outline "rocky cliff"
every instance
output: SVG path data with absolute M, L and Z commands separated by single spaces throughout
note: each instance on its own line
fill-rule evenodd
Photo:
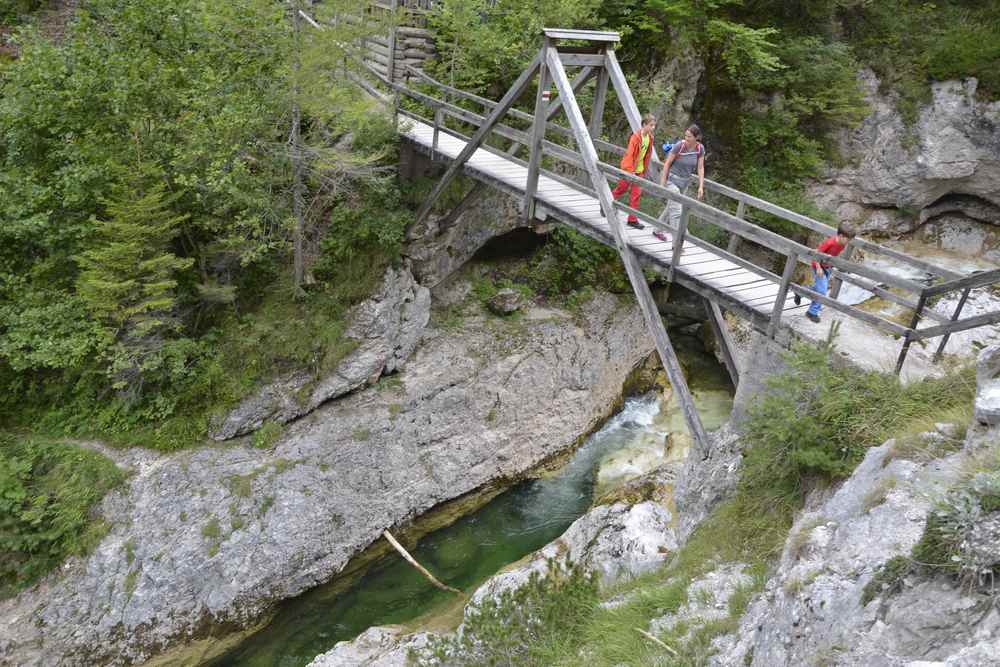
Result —
M 125 490 L 108 495 L 99 510 L 113 527 L 90 557 L 71 560 L 41 584 L 0 605 L 0 663 L 12 665 L 135 665 L 156 656 L 193 657 L 218 648 L 217 637 L 255 625 L 275 603 L 330 579 L 385 529 L 404 523 L 442 503 L 494 483 L 509 480 L 567 448 L 598 425 L 620 399 L 624 379 L 653 349 L 640 312 L 609 295 L 598 295 L 575 316 L 561 311 L 530 311 L 520 318 L 499 319 L 472 303 L 459 326 L 427 328 L 403 373 L 323 405 L 288 426 L 276 444 L 263 451 L 243 444 L 202 448 L 169 456 L 134 452 L 118 459 L 133 472 Z
M 985 667 L 998 664 L 1000 653 L 1000 616 L 995 578 L 1000 571 L 1000 418 L 995 411 L 1000 405 L 1000 345 L 983 350 L 978 363 L 975 417 L 972 425 L 940 423 L 932 431 L 892 440 L 869 450 L 863 461 L 843 484 L 813 489 L 790 530 L 780 557 L 766 574 L 766 584 L 756 584 L 750 564 L 723 560 L 707 562 L 707 570 L 692 580 L 673 580 L 670 574 L 625 594 L 606 598 L 599 606 L 608 609 L 649 596 L 642 613 L 655 615 L 636 631 L 671 641 L 644 664 L 673 664 L 679 648 L 685 661 L 722 667 L 816 665 L 918 667 Z M 488 581 L 475 593 L 466 611 L 465 621 L 484 599 L 524 585 L 533 573 L 548 577 L 555 561 L 569 563 L 598 574 L 604 586 L 661 568 L 685 547 L 694 527 L 735 489 L 742 455 L 739 440 L 729 428 L 718 431 L 709 452 L 693 451 L 680 469 L 660 470 L 632 483 L 635 489 L 650 487 L 666 491 L 674 505 L 659 503 L 642 494 L 631 501 L 597 506 L 546 548 Z M 397 628 L 373 628 L 353 642 L 344 642 L 316 660 L 311 667 L 404 667 L 410 650 L 428 646 L 428 634 L 405 635 Z M 657 593 L 685 581 L 681 602 L 664 615 L 655 616 Z M 731 618 L 737 598 L 757 589 L 741 617 Z M 455 664 L 475 664 L 462 654 Z M 629 619 L 643 618 L 633 607 Z
M 977 81 L 973 78 L 932 84 L 932 101 L 921 110 L 915 125 L 907 126 L 898 110 L 894 94 L 881 94 L 877 77 L 868 69 L 859 74 L 871 112 L 859 127 L 838 137 L 839 151 L 848 166 L 833 168 L 810 190 L 818 204 L 836 213 L 837 219 L 860 223 L 862 231 L 894 235 L 912 231 L 926 222 L 940 218 L 1000 225 L 1000 102 L 984 102 L 976 96 Z

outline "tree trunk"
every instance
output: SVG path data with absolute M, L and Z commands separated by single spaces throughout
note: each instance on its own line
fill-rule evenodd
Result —
M 293 235 L 294 269 L 294 286 L 298 291 L 302 288 L 304 273 L 303 240 L 305 223 L 304 216 L 304 175 L 303 154 L 301 144 L 301 112 L 299 104 L 300 95 L 301 43 L 301 25 L 298 0 L 292 3 L 293 39 L 292 88 L 292 114 L 290 138 L 290 153 L 292 164 L 293 179 L 292 200 L 295 223 Z

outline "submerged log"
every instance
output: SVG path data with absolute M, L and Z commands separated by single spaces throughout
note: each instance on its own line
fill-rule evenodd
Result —
M 433 584 L 440 589 L 461 595 L 462 591 L 443 584 L 415 560 L 401 544 L 390 534 L 388 530 L 384 530 L 383 535 L 390 544 L 399 552 L 401 556 L 415 568 Z

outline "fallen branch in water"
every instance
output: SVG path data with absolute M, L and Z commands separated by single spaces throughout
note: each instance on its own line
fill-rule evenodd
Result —
M 658 645 L 669 652 L 672 655 L 676 657 L 678 654 L 675 650 L 665 643 L 653 635 L 639 628 L 634 629 L 645 637 Z
M 440 589 L 461 595 L 462 591 L 443 584 L 437 579 L 426 569 L 418 563 L 396 539 L 390 534 L 388 530 L 384 530 L 383 535 L 386 539 L 400 554 L 405 559 L 428 579 L 433 584 Z

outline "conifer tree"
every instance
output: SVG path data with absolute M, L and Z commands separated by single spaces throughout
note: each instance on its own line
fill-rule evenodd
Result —
M 76 283 L 77 292 L 115 341 L 112 365 L 116 388 L 123 389 L 133 384 L 132 379 L 140 376 L 144 358 L 158 350 L 165 334 L 180 328 L 174 313 L 176 306 L 176 274 L 189 268 L 194 259 L 177 257 L 170 248 L 178 227 L 188 216 L 174 214 L 170 208 L 177 196 L 167 194 L 165 182 L 150 177 L 149 167 L 140 167 L 125 185 L 118 188 L 113 198 L 105 202 L 107 213 L 102 218 L 93 217 L 94 245 L 77 257 L 81 270 Z

